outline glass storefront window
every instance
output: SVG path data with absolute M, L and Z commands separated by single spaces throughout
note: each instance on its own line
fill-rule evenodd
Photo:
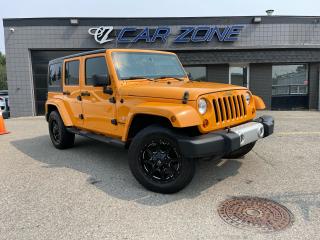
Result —
M 248 66 L 230 66 L 229 70 L 230 76 L 230 82 L 231 84 L 245 87 L 249 87 L 248 84 Z
M 283 96 L 294 95 L 308 95 L 308 85 L 307 64 L 296 64 L 294 65 L 272 65 L 272 95 L 274 96 L 285 95 Z
M 206 67 L 202 66 L 187 66 L 189 67 L 184 67 L 186 72 L 191 74 L 192 80 L 197 81 L 207 81 Z

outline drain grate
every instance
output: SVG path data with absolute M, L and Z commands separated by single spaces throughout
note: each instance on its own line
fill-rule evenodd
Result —
M 253 229 L 264 232 L 270 232 L 279 231 L 284 229 L 292 225 L 293 221 L 293 214 L 285 207 L 271 200 L 266 199 L 262 198 L 252 197 L 235 197 L 225 201 L 221 203 L 218 209 L 218 212 L 221 218 L 227 223 L 231 225 L 239 228 L 248 229 Z

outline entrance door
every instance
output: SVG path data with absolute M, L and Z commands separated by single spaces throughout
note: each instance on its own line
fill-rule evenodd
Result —
M 240 64 L 238 65 L 231 65 L 229 69 L 229 83 L 235 85 L 241 86 L 249 88 L 249 66 L 244 64 L 245 65 Z
M 81 127 L 83 124 L 82 110 L 81 101 L 79 98 L 80 94 L 79 67 L 80 69 L 80 60 L 76 58 L 73 59 L 67 60 L 66 60 L 64 64 L 64 74 L 63 89 L 64 101 L 66 105 L 67 110 L 70 116 L 74 126 Z
M 84 59 L 85 68 L 84 77 L 84 83 L 81 94 L 82 96 L 82 106 L 84 118 L 84 124 L 83 128 L 104 134 L 109 135 L 113 135 L 116 131 L 117 127 L 115 124 L 115 103 L 112 99 L 110 94 L 104 93 L 103 86 L 96 86 L 96 82 L 95 79 L 109 79 L 109 75 L 107 66 L 105 56 L 100 54 L 96 54 L 88 57 Z M 108 85 L 107 81 L 105 85 Z

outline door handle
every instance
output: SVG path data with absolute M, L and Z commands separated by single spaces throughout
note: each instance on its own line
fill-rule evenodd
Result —
M 90 96 L 90 93 L 87 91 L 83 92 L 81 92 L 81 96 Z
M 70 95 L 70 92 L 68 91 L 63 91 L 63 95 Z
M 78 94 L 77 99 L 78 101 L 82 101 L 82 97 L 79 95 Z

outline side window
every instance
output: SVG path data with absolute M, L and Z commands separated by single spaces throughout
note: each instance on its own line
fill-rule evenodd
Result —
M 62 64 L 58 63 L 59 64 L 53 64 L 49 66 L 49 81 L 49 86 L 61 86 L 61 78 L 62 68 Z
M 75 61 L 66 62 L 65 65 L 65 85 L 79 85 L 79 60 L 75 60 Z
M 96 78 L 101 79 L 105 79 L 108 77 L 108 73 L 105 57 L 96 57 L 94 58 L 90 58 L 86 60 L 85 69 L 86 73 L 86 77 L 85 81 L 86 85 L 93 85 L 94 83 L 93 79 Z

